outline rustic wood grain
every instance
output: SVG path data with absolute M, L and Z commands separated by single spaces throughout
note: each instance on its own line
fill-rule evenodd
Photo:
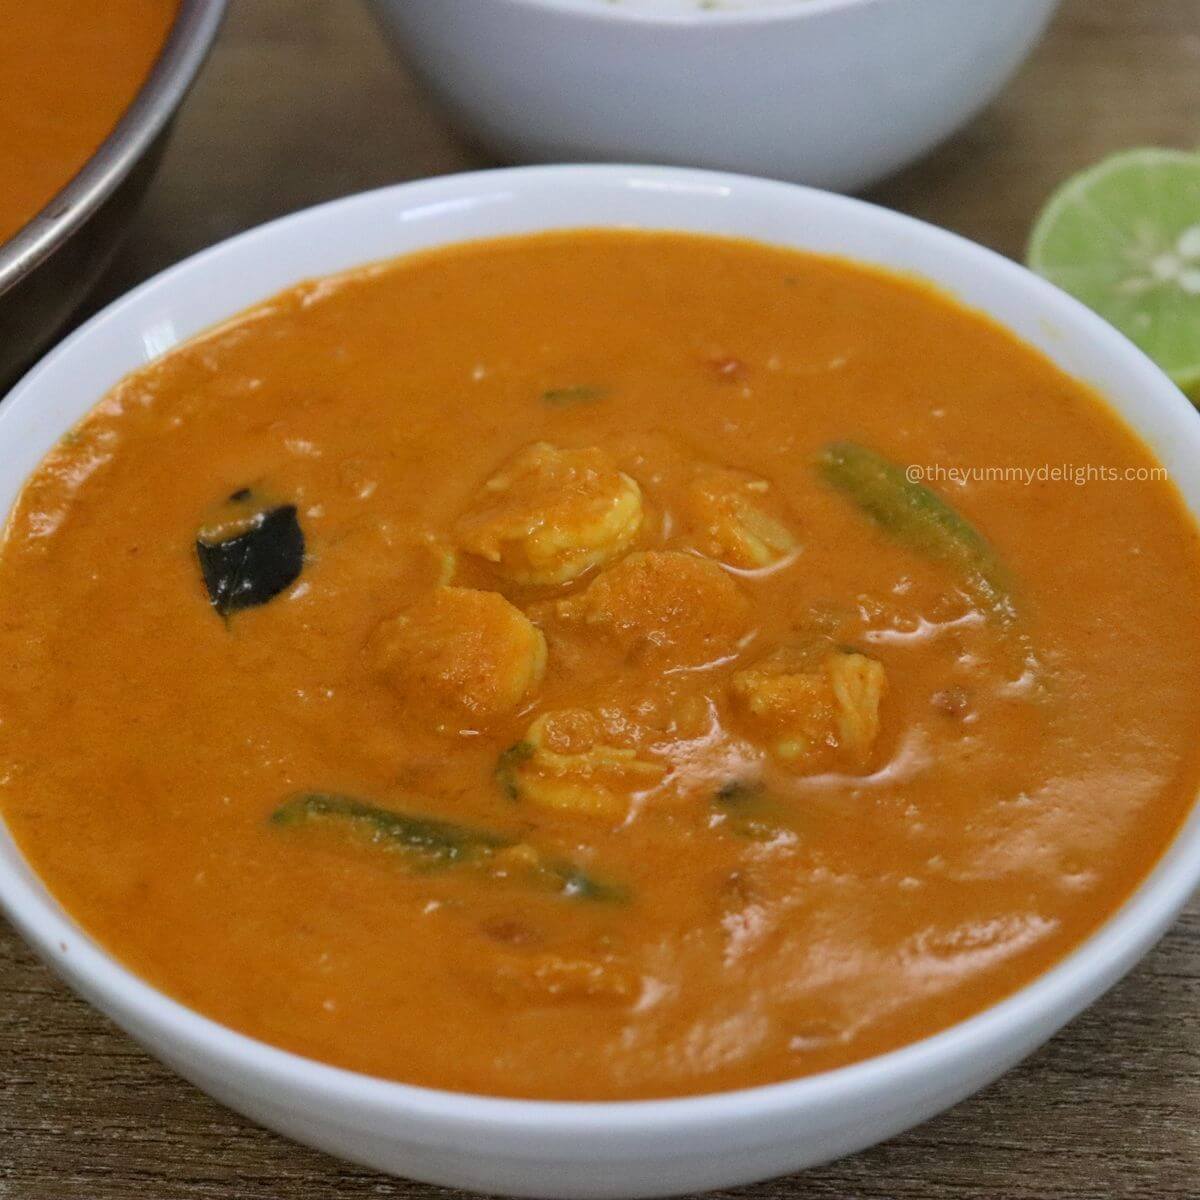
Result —
M 739 1191 L 741 1198 L 896 1200 L 1154 1200 L 1200 1196 L 1200 908 L 1194 906 L 1139 970 L 1037 1055 L 988 1090 L 913 1132 L 840 1163 Z M 171 262 L 233 232 L 301 206 L 381 183 L 489 165 L 479 152 L 455 137 L 382 44 L 356 0 L 232 0 L 228 27 L 179 123 L 163 171 L 98 299 L 107 299 Z M 455 1194 L 350 1168 L 252 1126 L 177 1079 L 61 986 L 0 922 L 0 1200 L 286 1200 L 335 1196 L 431 1199 Z M 944 225 L 1006 253 L 1019 254 L 1035 211 L 1060 177 L 1114 149 L 1136 144 L 1200 144 L 1200 0 L 1069 0 L 1045 44 L 1002 100 L 957 139 L 873 193 L 873 199 Z

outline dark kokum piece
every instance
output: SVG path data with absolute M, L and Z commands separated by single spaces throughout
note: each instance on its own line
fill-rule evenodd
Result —
M 196 540 L 196 552 L 212 606 L 224 618 L 240 610 L 265 604 L 290 586 L 301 574 L 306 545 L 294 505 L 284 505 L 256 515 L 250 527 L 244 532 L 222 541 L 210 542 L 201 538 Z

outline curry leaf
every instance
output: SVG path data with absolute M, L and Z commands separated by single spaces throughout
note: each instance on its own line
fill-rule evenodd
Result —
M 533 745 L 526 741 L 518 741 L 506 749 L 499 755 L 494 773 L 495 780 L 508 800 L 517 801 L 520 797 L 520 785 L 516 774 L 519 766 L 530 759 L 535 751 Z
M 570 860 L 547 857 L 527 844 L 497 832 L 386 808 L 335 793 L 311 792 L 293 796 L 270 816 L 271 825 L 286 827 L 331 823 L 345 830 L 359 832 L 371 846 L 396 851 L 423 867 L 484 867 L 497 877 L 513 877 L 537 889 L 555 892 L 567 899 L 613 902 L 627 901 L 629 892 L 623 886 L 600 879 Z
M 331 819 L 366 832 L 372 841 L 410 852 L 438 863 L 447 864 L 483 857 L 512 843 L 500 835 L 451 823 L 383 808 L 349 797 L 328 793 L 304 793 L 289 800 L 271 815 L 271 824 L 289 826 Z
M 713 795 L 713 803 L 723 825 L 739 836 L 758 841 L 769 841 L 783 833 L 798 833 L 799 815 L 791 806 L 782 803 L 757 780 L 733 779 L 721 785 Z
M 867 517 L 894 540 L 956 572 L 963 583 L 1002 623 L 1011 624 L 1015 614 L 1007 573 L 990 545 L 977 529 L 934 491 L 909 477 L 901 467 L 872 450 L 852 442 L 837 442 L 825 448 L 818 464 L 826 481 L 853 501 Z

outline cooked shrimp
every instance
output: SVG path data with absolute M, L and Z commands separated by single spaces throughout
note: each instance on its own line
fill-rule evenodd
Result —
M 518 609 L 498 593 L 442 585 L 400 615 L 382 623 L 369 646 L 377 669 L 398 695 L 412 710 L 432 712 L 437 730 L 448 733 L 485 725 L 517 708 L 540 683 L 547 662 L 546 642 L 540 630 Z
M 546 713 L 533 722 L 520 744 L 521 754 L 512 757 L 507 766 L 507 780 L 515 797 L 544 807 L 617 820 L 627 811 L 632 794 L 651 788 L 665 775 L 666 765 L 641 758 L 635 746 L 618 742 L 614 734 L 597 715 L 580 708 Z
M 752 569 L 770 566 L 796 552 L 797 541 L 781 517 L 772 511 L 769 483 L 746 472 L 706 466 L 698 470 L 687 489 L 681 509 L 681 518 L 685 530 L 701 553 L 737 568 Z
M 735 581 L 715 563 L 692 554 L 670 551 L 635 552 L 594 579 L 581 594 L 559 602 L 555 609 L 560 619 L 585 623 L 631 660 L 658 666 L 701 665 L 732 653 L 748 628 L 747 602 Z
M 494 564 L 503 575 L 517 583 L 539 585 L 563 584 L 618 557 L 631 545 L 643 522 L 642 494 L 637 482 L 619 470 L 607 453 L 597 448 L 565 450 L 541 441 L 525 448 L 488 480 L 473 506 L 459 519 L 458 534 L 462 548 Z
M 790 768 L 818 770 L 841 761 L 859 769 L 866 764 L 880 728 L 879 708 L 887 686 L 885 669 L 881 663 L 858 653 L 835 649 L 815 662 L 788 650 L 779 650 L 755 666 L 734 674 L 731 693 L 744 718 L 757 734 L 764 737 L 773 755 Z

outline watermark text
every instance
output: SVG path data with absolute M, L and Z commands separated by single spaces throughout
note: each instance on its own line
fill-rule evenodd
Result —
M 1042 483 L 1066 483 L 1077 487 L 1092 483 L 1148 482 L 1168 480 L 1167 468 L 1160 466 L 1130 466 L 1118 467 L 1101 464 L 1062 462 L 1030 466 L 1012 465 L 957 466 L 942 464 L 913 464 L 904 469 L 908 482 L 929 484 L 948 483 L 962 486 L 977 482 L 1018 484 L 1026 486 Z

